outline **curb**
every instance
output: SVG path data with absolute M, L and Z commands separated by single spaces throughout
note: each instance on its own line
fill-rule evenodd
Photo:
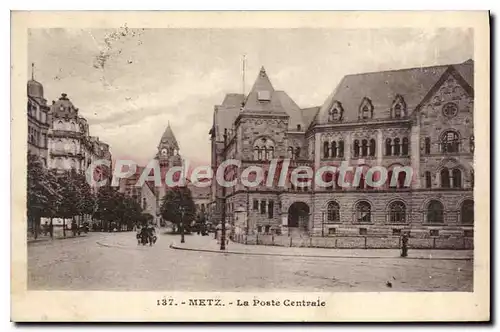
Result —
M 293 257 L 306 258 L 342 258 L 365 259 L 402 259 L 406 260 L 408 259 L 431 260 L 453 260 L 466 261 L 474 259 L 472 258 L 465 258 L 461 257 L 455 258 L 446 257 L 440 258 L 418 257 L 410 257 L 402 258 L 398 256 L 392 256 L 394 257 L 386 256 L 351 256 L 329 255 L 323 255 L 319 256 L 315 255 L 308 255 L 286 254 L 257 253 L 252 253 L 237 251 L 221 251 L 206 249 L 186 248 L 174 246 L 173 242 L 170 246 L 171 249 L 188 251 L 203 252 L 222 254 L 250 255 L 263 256 Z

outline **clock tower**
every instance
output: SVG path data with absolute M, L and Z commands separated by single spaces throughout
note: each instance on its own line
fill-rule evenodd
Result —
M 161 168 L 168 168 L 174 166 L 180 166 L 182 163 L 181 158 L 179 154 L 179 147 L 177 141 L 169 123 L 163 134 L 159 143 L 156 158 L 159 162 Z

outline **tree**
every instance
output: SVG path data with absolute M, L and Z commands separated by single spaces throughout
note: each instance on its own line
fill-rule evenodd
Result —
M 162 201 L 161 209 L 160 209 L 163 219 L 172 222 L 176 226 L 183 229 L 193 221 L 196 215 L 196 210 L 194 200 L 193 202 L 191 191 L 186 187 L 174 187 L 168 189 Z M 182 217 L 181 208 L 184 208 L 184 213 Z M 182 218 L 182 224 L 180 223 Z
M 40 226 L 40 221 L 41 217 L 52 216 L 55 211 L 54 210 L 55 202 L 62 197 L 59 193 L 59 187 L 56 178 L 44 166 L 41 160 L 35 155 L 28 153 L 27 158 L 27 215 L 29 223 L 32 225 L 35 238 L 37 237 Z

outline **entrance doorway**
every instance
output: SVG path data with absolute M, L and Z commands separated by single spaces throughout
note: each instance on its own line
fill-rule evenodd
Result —
M 295 202 L 289 207 L 288 214 L 288 228 L 297 228 L 307 230 L 308 226 L 310 209 L 306 203 L 302 202 Z

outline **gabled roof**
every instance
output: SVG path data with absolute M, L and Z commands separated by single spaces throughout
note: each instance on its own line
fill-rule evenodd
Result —
M 246 98 L 242 111 L 242 112 L 247 113 L 281 114 L 286 114 L 286 113 L 281 102 L 280 94 L 277 94 L 273 87 L 263 66 L 251 90 Z M 265 99 L 262 98 L 264 93 L 265 95 Z
M 327 113 L 335 101 L 339 101 L 344 109 L 344 113 L 343 118 L 345 122 L 358 121 L 358 111 L 363 99 L 368 98 L 374 107 L 373 118 L 389 118 L 392 104 L 397 95 L 402 95 L 410 114 L 417 107 L 431 89 L 438 81 L 447 70 L 451 67 L 456 70 L 471 87 L 473 87 L 473 61 L 469 60 L 460 64 L 423 67 L 349 75 L 345 76 L 333 92 L 327 99 L 321 108 L 319 114 L 319 123 L 326 122 Z

